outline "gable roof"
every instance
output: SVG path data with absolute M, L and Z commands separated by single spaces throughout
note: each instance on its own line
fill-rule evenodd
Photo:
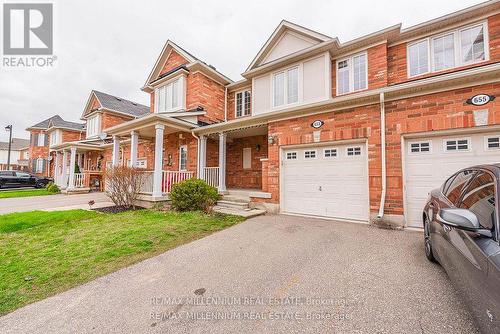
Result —
M 48 129 L 50 121 L 55 121 L 57 122 L 64 121 L 59 115 L 55 115 L 34 125 L 27 128 L 26 130 L 28 131 L 31 129 L 37 129 L 44 130 Z
M 213 66 L 206 63 L 193 55 L 170 40 L 167 40 L 146 81 L 141 90 L 148 92 L 152 91 L 151 84 L 159 79 L 167 76 L 181 69 L 190 70 L 191 68 L 202 71 L 208 75 L 215 78 L 216 80 L 225 84 L 232 83 L 232 80 L 220 72 Z M 177 67 L 160 76 L 160 73 L 172 51 L 173 50 L 185 59 L 188 63 Z
M 82 118 L 87 114 L 91 102 L 93 97 L 95 97 L 99 103 L 102 108 L 110 111 L 128 115 L 135 118 L 144 116 L 150 113 L 150 107 L 145 105 L 141 104 L 119 97 L 108 94 L 100 91 L 92 90 L 83 113 Z
M 11 145 L 11 150 L 16 151 L 17 151 L 28 148 L 31 140 L 19 138 L 12 138 Z M 0 150 L 8 150 L 8 141 L 6 142 L 0 142 Z
M 57 118 L 53 118 L 49 120 L 48 129 L 53 128 L 63 128 L 73 130 L 80 131 L 84 130 L 85 124 L 68 121 L 63 120 L 63 119 L 59 117 Z
M 337 38 L 333 38 L 315 31 L 285 20 L 282 20 L 272 34 L 261 48 L 248 67 L 245 72 L 246 72 L 258 66 L 266 57 L 287 33 L 292 33 L 296 38 L 300 38 L 308 42 L 311 47 L 319 43 L 330 41 L 337 41 Z

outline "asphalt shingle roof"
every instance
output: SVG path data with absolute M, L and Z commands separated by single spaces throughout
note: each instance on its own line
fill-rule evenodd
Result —
M 150 107 L 134 102 L 128 100 L 120 97 L 118 97 L 94 90 L 93 91 L 100 103 L 103 108 L 132 115 L 136 117 L 141 117 L 146 115 L 150 113 Z
M 28 147 L 30 142 L 28 139 L 16 138 L 12 138 L 11 146 L 11 150 L 20 150 Z M 0 150 L 8 150 L 8 142 L 0 142 Z
M 60 121 L 65 121 L 58 115 L 56 115 L 49 118 L 34 125 L 29 127 L 30 128 L 34 128 L 47 129 L 49 126 L 49 122 L 53 120 Z
M 55 118 L 49 121 L 49 127 L 59 127 L 72 129 L 79 130 L 83 130 L 86 124 L 82 123 L 78 123 L 74 122 L 66 121 L 59 117 L 60 118 Z

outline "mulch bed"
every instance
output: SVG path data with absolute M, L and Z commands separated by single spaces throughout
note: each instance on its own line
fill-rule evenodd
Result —
M 123 206 L 108 206 L 110 207 L 106 207 L 91 209 L 102 213 L 108 213 L 115 214 L 119 213 L 133 210 L 132 206 L 128 208 Z M 140 210 L 144 209 L 144 208 L 136 206 L 135 209 L 136 210 Z

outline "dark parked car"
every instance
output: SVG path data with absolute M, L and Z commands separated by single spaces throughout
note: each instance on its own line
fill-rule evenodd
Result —
M 425 250 L 425 254 L 429 260 L 439 262 L 471 308 L 479 326 L 484 333 L 500 333 L 500 269 L 499 220 L 498 211 L 499 203 L 498 192 L 500 184 L 500 164 L 477 166 L 461 170 L 452 176 L 438 189 L 432 191 L 423 211 Z
M 41 188 L 46 186 L 53 179 L 44 177 L 39 177 L 25 172 L 11 171 L 0 171 L 0 188 L 21 187 L 30 187 Z

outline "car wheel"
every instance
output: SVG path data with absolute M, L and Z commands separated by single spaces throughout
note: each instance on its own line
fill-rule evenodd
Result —
M 427 217 L 425 218 L 424 227 L 424 236 L 425 254 L 428 260 L 435 263 L 437 262 L 433 254 L 432 244 L 430 236 L 430 223 Z
M 35 188 L 38 189 L 43 187 L 44 186 L 40 183 L 38 182 L 36 183 L 35 184 Z

